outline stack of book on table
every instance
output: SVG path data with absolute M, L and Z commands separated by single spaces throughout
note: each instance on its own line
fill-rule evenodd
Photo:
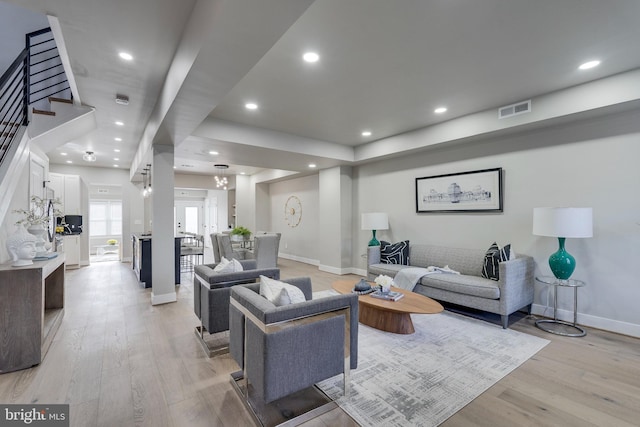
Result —
M 369 295 L 373 297 L 390 301 L 396 301 L 400 299 L 404 296 L 402 293 L 393 291 L 389 291 L 388 293 L 383 293 L 379 290 L 377 290 Z

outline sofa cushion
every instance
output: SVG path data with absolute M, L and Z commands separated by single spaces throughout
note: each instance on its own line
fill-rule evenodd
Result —
M 482 249 L 475 249 L 448 247 L 431 245 L 413 244 L 410 249 L 410 263 L 412 266 L 426 268 L 430 266 L 443 267 L 447 265 L 452 269 L 459 272 L 464 275 L 481 276 L 484 256 L 486 251 Z
M 306 299 L 303 292 L 297 287 L 287 283 L 269 278 L 261 275 L 260 278 L 260 294 L 276 306 L 282 306 L 306 301 Z
M 407 266 L 395 264 L 384 264 L 381 263 L 377 264 L 373 264 L 369 265 L 368 272 L 369 277 L 374 278 L 380 275 L 386 275 L 391 277 L 395 277 L 396 273 L 402 269 L 407 267 Z
M 484 258 L 484 263 L 482 271 L 482 277 L 496 281 L 499 281 L 499 263 L 510 259 L 510 244 L 507 245 L 500 249 L 495 241 L 487 251 Z
M 380 262 L 386 264 L 390 264 L 409 265 L 409 240 L 403 241 L 391 244 L 391 243 L 385 241 L 381 241 L 380 254 Z
M 425 276 L 420 280 L 419 284 L 430 287 L 472 296 L 490 299 L 500 299 L 500 290 L 495 281 L 475 276 L 447 274 L 431 274 Z

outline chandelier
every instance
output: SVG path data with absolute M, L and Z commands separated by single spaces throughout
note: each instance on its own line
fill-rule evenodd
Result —
M 141 173 L 143 177 L 143 188 L 142 195 L 146 198 L 150 196 L 152 192 L 151 179 L 151 164 L 147 164 L 147 167 L 143 169 L 143 172 Z
M 222 164 L 215 164 L 214 167 L 220 171 L 221 176 L 216 175 L 214 178 L 216 183 L 216 188 L 221 188 L 221 186 L 223 190 L 227 190 L 228 180 L 225 174 L 226 169 L 228 169 L 230 165 Z

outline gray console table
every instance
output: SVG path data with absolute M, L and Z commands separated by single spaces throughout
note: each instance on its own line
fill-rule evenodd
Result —
M 2 322 L 0 326 L 0 334 L 2 341 L 0 348 L 0 373 L 4 373 L 29 368 L 42 362 L 60 325 L 64 314 L 65 258 L 62 252 L 55 258 L 43 261 L 34 261 L 33 266 L 13 267 L 9 264 L 0 265 L 0 310 Z

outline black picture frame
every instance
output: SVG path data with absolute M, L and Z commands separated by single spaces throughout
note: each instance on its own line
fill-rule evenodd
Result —
M 503 195 L 502 168 L 487 169 L 415 178 L 415 197 L 417 213 L 453 213 L 476 212 L 503 212 Z

